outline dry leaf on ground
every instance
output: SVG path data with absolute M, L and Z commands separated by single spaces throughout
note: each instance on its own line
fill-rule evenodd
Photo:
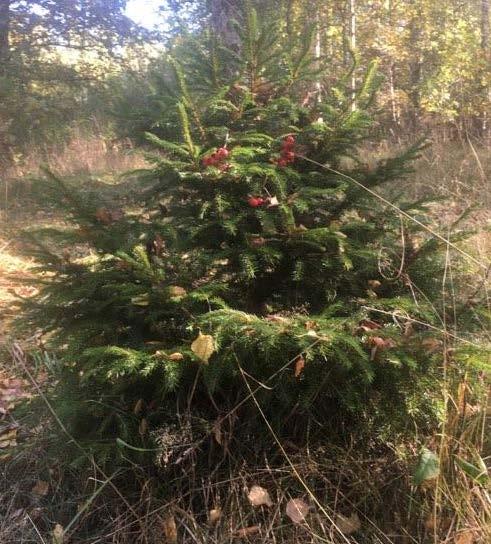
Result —
M 214 508 L 209 511 L 209 523 L 212 525 L 218 522 L 222 516 L 222 512 L 221 508 Z
M 248 495 L 248 498 L 252 506 L 256 507 L 265 505 L 266 506 L 273 506 L 273 503 L 269 494 L 267 490 L 260 486 L 255 485 L 250 488 Z
M 8 428 L 0 432 L 0 449 L 11 447 L 17 445 L 17 439 L 16 441 L 17 433 L 17 428 Z
M 302 523 L 305 519 L 309 512 L 310 508 L 309 505 L 302 499 L 298 498 L 289 500 L 286 506 L 286 514 L 290 519 L 293 523 L 298 524 Z
M 95 215 L 95 219 L 99 222 L 103 224 L 108 225 L 112 223 L 113 222 L 110 210 L 109 209 L 105 207 L 101 207 L 96 210 Z
M 475 541 L 475 535 L 474 531 L 470 530 L 466 530 L 456 535 L 454 542 L 456 544 L 473 544 Z
M 372 320 L 368 319 L 365 319 L 359 322 L 359 330 L 362 332 L 368 332 L 382 328 L 382 325 Z
M 192 342 L 191 349 L 194 354 L 206 364 L 207 364 L 211 356 L 215 350 L 214 338 L 210 335 L 204 335 L 200 332 L 197 338 Z
M 170 515 L 162 519 L 162 526 L 164 534 L 166 544 L 177 544 L 178 540 L 177 528 L 174 516 Z
M 38 480 L 32 489 L 32 493 L 39 496 L 45 496 L 48 494 L 49 490 L 49 483 L 45 481 L 41 480 Z
M 335 523 L 338 529 L 345 535 L 349 535 L 361 529 L 361 522 L 356 512 L 348 517 L 338 513 L 335 519 Z
M 237 530 L 234 534 L 235 537 L 239 538 L 243 538 L 257 533 L 260 532 L 261 528 L 259 525 L 256 525 L 248 527 Z
M 13 408 L 16 402 L 30 395 L 24 390 L 25 384 L 22 380 L 9 378 L 0 379 L 0 415 L 5 415 Z
M 64 528 L 59 524 L 56 524 L 51 534 L 52 538 L 52 544 L 64 544 L 65 540 L 64 536 L 65 534 Z
M 124 216 L 123 210 L 119 209 L 115 209 L 111 210 L 106 207 L 101 207 L 96 210 L 95 215 L 95 219 L 99 222 L 105 225 L 109 225 L 117 221 L 121 220 Z

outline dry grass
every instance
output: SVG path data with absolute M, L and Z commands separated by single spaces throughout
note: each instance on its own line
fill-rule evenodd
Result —
M 92 469 L 80 472 L 58 458 L 50 459 L 47 455 L 51 426 L 46 423 L 45 429 L 25 429 L 24 438 L 27 445 L 8 461 L 0 484 L 1 542 L 39 542 L 39 533 L 49 543 L 56 523 L 66 529 L 65 542 L 72 544 L 223 544 L 242 542 L 289 544 L 363 544 L 367 542 L 381 544 L 487 544 L 491 536 L 491 502 L 486 488 L 473 482 L 453 461 L 457 453 L 463 456 L 482 448 L 481 440 L 484 430 L 485 399 L 470 412 L 462 402 L 460 386 L 449 404 L 446 430 L 440 451 L 441 475 L 417 489 L 412 484 L 411 477 L 418 447 L 417 443 L 406 443 L 403 449 L 373 449 L 351 437 L 351 446 L 339 447 L 332 443 L 308 447 L 284 443 L 281 452 L 272 444 L 270 451 L 255 455 L 253 440 L 247 447 L 230 436 L 226 449 L 210 441 L 210 465 L 197 467 L 194 451 L 182 465 L 167 466 L 152 476 L 136 466 L 121 473 L 102 475 L 94 462 Z M 310 509 L 301 523 L 293 523 L 287 513 L 287 503 L 292 499 L 301 499 Z M 253 506 L 247 496 L 253 484 L 267 489 L 272 503 L 262 506 Z M 183 427 L 193 414 L 182 414 Z M 31 364 L 21 353 L 20 365 Z M 43 493 L 38 493 L 39 481 L 45 482 Z M 175 493 L 171 496 L 165 491 L 172 488 Z
M 8 327 L 9 321 L 18 313 L 18 307 L 16 304 L 16 295 L 25 296 L 31 294 L 33 288 L 21 282 L 29 277 L 29 271 L 31 264 L 29 261 L 16 255 L 12 250 L 14 247 L 13 240 L 0 237 L 0 348 L 2 347 L 3 341 L 8 335 Z M 2 362 L 0 357 L 0 366 Z
M 403 186 L 405 194 L 411 198 L 420 198 L 432 195 L 445 198 L 454 205 L 463 208 L 477 205 L 483 209 L 489 210 L 491 206 L 491 147 L 480 142 L 468 140 L 444 142 L 437 140 L 424 150 L 421 157 L 415 165 L 415 172 L 407 178 Z M 388 140 L 377 146 L 375 150 L 375 156 L 386 156 L 394 154 L 395 149 L 401 149 L 405 147 L 406 143 L 398 143 Z M 373 147 L 367 152 L 373 156 Z
M 69 176 L 83 174 L 114 174 L 123 172 L 133 168 L 144 167 L 146 163 L 142 156 L 129 139 L 109 139 L 102 134 L 96 133 L 88 134 L 80 129 L 74 129 L 67 143 L 60 147 L 42 148 L 33 149 L 7 172 L 9 179 L 18 179 L 29 175 L 38 173 L 40 165 L 44 165 L 63 176 Z
M 92 178 L 101 176 L 107 178 L 113 178 L 119 174 L 135 169 L 144 168 L 148 165 L 140 151 L 135 148 L 130 140 L 109 140 L 100 134 L 88 135 L 79 130 L 75 130 L 68 142 L 60 148 L 38 148 L 33 150 L 0 176 L 0 201 L 4 203 L 4 209 L 15 203 L 19 199 L 29 193 L 29 179 L 40 175 L 40 166 L 46 167 L 63 177 L 69 177 Z
M 466 227 L 477 233 L 466 242 L 466 251 L 483 262 L 489 262 L 491 253 L 491 145 L 465 138 L 455 141 L 443 141 L 436 133 L 432 145 L 423 151 L 421 158 L 414 164 L 415 171 L 406 178 L 402 185 L 388 187 L 383 190 L 384 196 L 392 201 L 394 194 L 403 193 L 410 200 L 432 197 L 439 199 L 432 207 L 433 218 L 441 227 L 441 234 L 448 234 L 448 226 L 469 208 L 473 207 L 473 211 L 465 222 Z M 386 157 L 394 154 L 394 150 L 406 148 L 408 143 L 387 140 L 375 148 L 371 147 L 366 150 L 367 162 L 378 157 Z

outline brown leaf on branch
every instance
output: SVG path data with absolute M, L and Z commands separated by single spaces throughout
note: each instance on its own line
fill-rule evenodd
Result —
M 373 361 L 376 357 L 378 352 L 394 347 L 395 343 L 391 339 L 387 339 L 377 336 L 369 336 L 366 342 L 371 349 L 370 360 Z
M 144 407 L 144 400 L 140 398 L 136 403 L 133 409 L 133 413 L 136 415 L 140 414 L 142 411 Z
M 221 428 L 220 420 L 218 420 L 213 424 L 212 431 L 213 435 L 216 441 L 219 445 L 223 445 L 222 429 Z
M 286 324 L 290 323 L 290 319 L 284 316 L 273 314 L 269 314 L 264 318 L 268 321 L 276 323 Z
M 183 354 L 178 352 L 175 352 L 167 356 L 167 358 L 171 361 L 178 362 L 183 360 L 184 359 L 184 355 Z
M 300 354 L 295 360 L 294 374 L 295 378 L 299 378 L 303 372 L 305 367 L 305 359 Z
M 395 346 L 394 341 L 391 339 L 384 338 L 377 336 L 370 336 L 367 341 L 370 346 L 375 347 L 380 350 L 387 349 L 388 349 Z
M 139 426 L 139 434 L 142 438 L 143 437 L 147 434 L 148 428 L 148 423 L 146 419 L 144 418 L 142 419 L 141 420 Z
M 255 237 L 251 237 L 249 242 L 252 247 L 258 248 L 263 246 L 266 244 L 266 240 L 264 237 L 258 236 L 253 236 Z
M 432 337 L 428 337 L 423 340 L 422 343 L 423 348 L 431 354 L 436 352 L 442 349 L 443 345 L 441 341 L 437 339 Z
M 363 332 L 367 332 L 380 329 L 382 328 L 382 325 L 372 320 L 368 319 L 365 319 L 359 322 L 359 330 Z
M 312 330 L 314 331 L 318 329 L 319 327 L 318 323 L 312 320 L 307 320 L 304 325 L 306 329 L 306 330 L 310 331 Z
M 169 294 L 171 298 L 179 298 L 185 296 L 188 292 L 183 288 L 179 286 L 170 286 L 168 289 Z

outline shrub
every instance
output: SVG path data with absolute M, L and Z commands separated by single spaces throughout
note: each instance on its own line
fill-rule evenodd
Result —
M 249 10 L 241 26 L 242 56 L 233 56 L 207 37 L 184 39 L 168 59 L 168 96 L 157 134 L 147 134 L 156 151 L 148 157 L 153 167 L 140 173 L 121 194 L 105 196 L 74 188 L 50 173 L 45 187 L 67 212 L 70 228 L 30 232 L 31 247 L 42 271 L 50 273 L 37 300 L 25 302 L 29 323 L 42 324 L 49 345 L 58 350 L 62 363 L 51 398 L 59 417 L 76 438 L 98 451 L 98 459 L 141 457 L 163 448 L 162 429 L 171 429 L 184 411 L 190 410 L 195 445 L 217 441 L 217 429 L 232 411 L 244 422 L 236 436 L 262 442 L 255 405 L 250 403 L 251 391 L 280 436 L 303 440 L 313 420 L 319 433 L 335 439 L 350 429 L 385 437 L 434 425 L 441 407 L 436 381 L 441 363 L 439 312 L 446 306 L 440 295 L 446 245 L 427 234 L 424 202 L 405 202 L 397 187 L 425 144 L 419 141 L 402 153 L 369 167 L 357 157 L 357 146 L 370 135 L 370 108 L 378 80 L 376 66 L 371 67 L 352 101 L 342 83 L 328 96 L 311 96 L 311 83 L 322 74 L 324 60 L 312 58 L 310 40 L 289 44 Z M 380 186 L 391 186 L 400 212 L 395 214 L 372 192 Z M 86 256 L 77 258 L 53 243 L 63 241 L 86 249 Z M 460 329 L 471 331 L 472 323 L 462 311 Z

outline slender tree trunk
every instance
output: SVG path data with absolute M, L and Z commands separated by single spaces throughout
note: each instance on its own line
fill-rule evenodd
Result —
M 321 47 L 321 36 L 320 19 L 319 14 L 320 13 L 316 12 L 316 27 L 315 50 L 315 56 L 317 63 L 318 68 L 319 66 L 322 50 Z M 320 79 L 320 74 L 317 79 L 315 84 L 316 88 L 317 101 L 320 103 L 322 100 L 322 87 Z
M 489 0 L 481 0 L 481 48 L 487 53 L 489 46 L 490 22 L 489 14 L 490 14 Z
M 490 15 L 489 0 L 481 0 L 481 47 L 486 64 L 489 66 L 489 62 L 491 62 L 491 56 L 489 46 L 490 22 Z M 486 108 L 483 113 L 482 124 L 482 132 L 484 137 L 491 137 L 491 133 L 489 130 L 489 120 Z M 484 101 L 488 103 L 491 101 L 491 88 L 488 86 L 485 90 L 484 95 L 485 93 Z M 485 73 L 482 78 L 485 79 Z
M 419 121 L 420 105 L 420 90 L 422 70 L 421 40 L 422 36 L 421 23 L 421 16 L 420 7 L 417 6 L 415 0 L 412 0 L 411 4 L 412 10 L 409 31 L 409 44 L 411 52 L 411 60 L 409 66 L 409 85 L 408 94 L 412 105 L 411 118 L 413 131 L 417 126 Z
M 0 74 L 4 72 L 10 53 L 10 41 L 9 37 L 10 31 L 10 6 L 11 0 L 0 0 Z
M 400 119 L 396 97 L 395 89 L 396 87 L 395 77 L 396 67 L 396 59 L 391 57 L 389 53 L 388 58 L 388 69 L 389 91 L 392 115 L 393 121 L 395 125 L 399 125 Z M 394 20 L 393 5 L 392 0 L 387 1 L 388 16 L 389 30 L 392 32 L 394 29 Z
M 7 64 L 9 60 L 10 52 L 10 6 L 11 0 L 0 0 L 0 77 L 4 76 L 8 74 Z M 5 168 L 12 164 L 13 157 L 11 147 L 8 140 L 9 119 L 0 119 L 0 167 Z M 7 198 L 7 183 L 5 186 L 5 198 Z
M 349 7 L 350 29 L 350 48 L 354 56 L 356 53 L 356 0 L 349 0 Z M 351 92 L 351 107 L 352 111 L 356 110 L 356 65 L 353 69 L 351 76 L 350 88 Z
M 397 125 L 399 125 L 399 114 L 396 100 L 395 87 L 395 79 L 394 75 L 395 69 L 395 64 L 391 59 L 389 67 L 389 88 L 391 107 L 393 122 Z

